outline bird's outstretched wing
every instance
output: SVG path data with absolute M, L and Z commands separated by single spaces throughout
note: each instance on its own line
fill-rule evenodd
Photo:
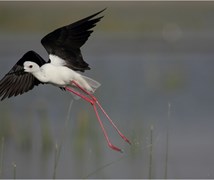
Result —
M 1 100 L 2 100 L 8 97 L 9 98 L 12 96 L 16 96 L 23 93 L 28 91 L 32 89 L 35 85 L 39 85 L 41 82 L 35 78 L 32 74 L 25 72 L 24 71 L 23 63 L 26 61 L 33 61 L 37 63 L 40 66 L 46 63 L 38 54 L 33 51 L 28 51 L 28 52 L 24 54 L 24 55 L 12 68 L 0 81 L 0 97 L 2 97 Z
M 81 52 L 80 47 L 86 42 L 93 30 L 91 30 L 100 20 L 103 16 L 93 19 L 94 17 L 104 11 L 105 9 L 102 10 L 92 15 L 78 21 L 66 26 L 59 28 L 48 34 L 40 41 L 48 53 L 49 55 L 53 55 L 58 56 L 61 60 L 65 61 L 64 64 L 68 67 L 74 70 L 82 71 L 83 72 L 90 69 L 88 64 L 84 61 Z M 54 60 L 50 58 L 52 64 Z

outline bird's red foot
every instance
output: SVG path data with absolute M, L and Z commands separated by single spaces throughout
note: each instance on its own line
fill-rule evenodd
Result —
M 110 143 L 108 144 L 110 148 L 116 151 L 123 153 L 123 150 L 117 147 Z

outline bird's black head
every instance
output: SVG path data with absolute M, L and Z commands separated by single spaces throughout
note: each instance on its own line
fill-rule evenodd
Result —
M 31 50 L 32 51 L 29 51 L 23 55 L 23 56 L 17 63 L 17 65 L 24 66 L 24 64 L 26 61 L 30 61 L 35 63 L 39 65 L 39 66 L 43 66 L 41 65 L 45 64 L 45 62 L 41 56 L 35 52 Z
M 32 62 L 36 64 L 40 67 L 44 64 L 46 63 L 37 53 L 31 50 L 32 51 L 29 51 L 22 56 L 22 57 L 13 67 L 7 74 L 8 75 L 12 74 L 19 75 L 26 73 L 25 69 L 24 68 L 24 63 L 28 61 Z

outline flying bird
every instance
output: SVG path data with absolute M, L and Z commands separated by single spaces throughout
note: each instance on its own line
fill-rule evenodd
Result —
M 76 97 L 81 98 L 88 102 L 92 105 L 105 137 L 110 148 L 114 150 L 122 152 L 122 150 L 111 143 L 98 113 L 97 106 L 99 107 L 112 125 L 123 139 L 130 144 L 130 142 L 119 130 L 110 118 L 96 98 L 93 94 L 100 85 L 101 84 L 96 81 L 77 72 L 83 72 L 86 70 L 90 70 L 89 64 L 84 61 L 80 48 L 84 45 L 93 31 L 92 28 L 96 26 L 96 23 L 100 21 L 104 16 L 95 17 L 106 9 L 99 11 L 99 12 L 68 25 L 64 26 L 53 31 L 42 38 L 41 43 L 46 50 L 49 56 L 49 61 L 46 62 L 39 54 L 32 50 L 24 54 L 12 68 L 0 81 L 0 94 L 1 100 L 22 94 L 41 84 L 51 84 L 60 88 L 60 89 L 69 91 Z

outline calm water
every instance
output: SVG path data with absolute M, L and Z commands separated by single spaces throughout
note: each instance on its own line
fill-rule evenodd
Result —
M 123 154 L 112 151 L 108 147 L 91 106 L 82 100 L 73 101 L 70 94 L 50 85 L 42 85 L 23 95 L 0 102 L 0 137 L 4 137 L 4 143 L 1 142 L 1 153 L 2 157 L 0 178 L 13 178 L 14 174 L 18 178 L 52 178 L 55 172 L 57 178 L 165 178 L 167 127 L 168 129 L 168 165 L 167 178 L 214 178 L 214 144 L 213 140 L 214 114 L 214 55 L 213 51 L 214 43 L 214 38 L 212 30 L 213 24 L 208 22 L 214 18 L 204 20 L 204 28 L 194 31 L 174 23 L 166 23 L 160 31 L 148 33 L 133 33 L 129 31 L 124 34 L 116 33 L 96 32 L 83 48 L 82 52 L 85 60 L 90 64 L 91 70 L 84 74 L 99 81 L 102 85 L 97 91 L 96 95 L 110 116 L 122 131 L 132 142 L 131 146 L 125 143 L 113 129 L 102 115 L 101 116 L 108 131 L 111 141 L 116 145 L 124 149 Z M 4 76 L 14 64 L 26 51 L 33 49 L 39 53 L 43 58 L 47 59 L 47 55 L 40 43 L 40 39 L 44 34 L 39 33 L 23 34 L 1 33 L 0 38 L 0 52 L 1 56 L 0 77 Z M 58 161 L 54 159 L 57 152 L 61 151 Z M 69 103 L 73 102 L 69 112 Z M 151 143 L 151 126 L 153 129 Z M 57 161 L 56 171 L 53 168 Z

